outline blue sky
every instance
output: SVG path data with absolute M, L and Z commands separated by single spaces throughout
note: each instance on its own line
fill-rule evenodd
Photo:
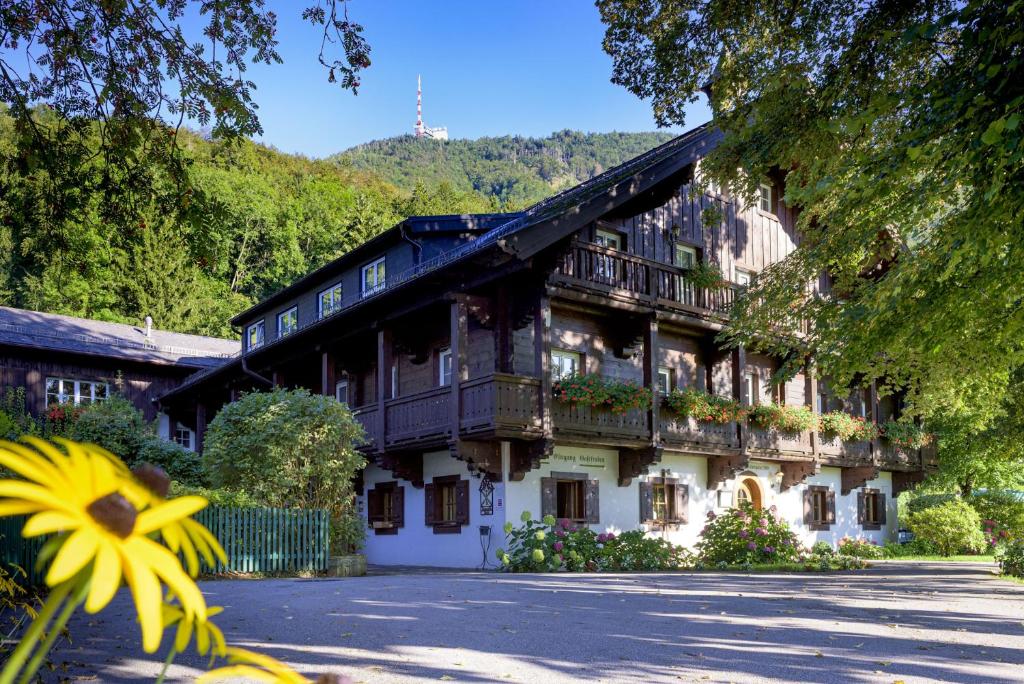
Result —
M 350 18 L 364 25 L 373 64 L 364 74 L 358 97 L 329 83 L 316 60 L 319 42 L 316 29 L 301 20 L 300 12 L 311 0 L 272 0 L 267 4 L 278 13 L 280 49 L 285 64 L 250 67 L 249 77 L 257 83 L 256 99 L 265 133 L 260 140 L 281 150 L 320 158 L 366 141 L 410 133 L 415 122 L 416 75 L 423 74 L 424 118 L 429 126 L 447 126 L 453 139 L 510 134 L 541 136 L 566 128 L 595 132 L 656 130 L 649 105 L 610 81 L 611 61 L 601 48 L 603 25 L 591 0 L 517 0 L 512 2 L 396 0 L 350 0 Z M 686 127 L 707 121 L 709 113 L 703 103 L 693 106 Z

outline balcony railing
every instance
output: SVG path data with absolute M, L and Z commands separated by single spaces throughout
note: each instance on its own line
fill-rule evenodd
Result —
M 539 405 L 540 380 L 533 378 L 496 373 L 460 384 L 462 407 L 460 429 L 464 434 L 485 431 L 539 432 L 541 428 Z
M 767 429 L 748 425 L 747 434 L 748 449 L 804 454 L 809 455 L 813 453 L 810 437 L 810 432 L 806 431 L 795 433 L 783 432 L 773 429 Z
M 697 287 L 690 279 L 687 269 L 639 257 L 617 250 L 590 243 L 576 242 L 571 245 L 556 268 L 556 273 L 563 279 L 606 290 L 626 292 L 634 296 L 654 302 L 667 303 L 700 312 L 710 311 L 719 314 L 727 314 L 732 305 L 735 292 L 731 286 L 712 288 Z
M 678 417 L 662 413 L 660 421 L 660 430 L 662 441 L 669 445 L 707 446 L 723 449 L 738 449 L 740 445 L 738 427 L 735 421 L 722 424 L 699 421 L 692 417 Z
M 871 441 L 845 441 L 833 434 L 819 432 L 818 453 L 825 456 L 834 456 L 864 460 L 869 460 L 871 456 Z
M 585 437 L 604 437 L 613 441 L 622 440 L 628 441 L 648 439 L 650 435 L 648 415 L 646 411 L 638 410 L 629 410 L 624 413 L 615 413 L 609 408 L 562 402 L 554 400 L 551 406 L 552 419 L 556 435 L 560 433 L 569 433 Z
M 879 441 L 880 447 L 879 458 L 879 462 L 883 465 L 894 467 L 916 467 L 922 465 L 921 451 L 917 449 L 907 449 L 896 445 L 883 438 Z

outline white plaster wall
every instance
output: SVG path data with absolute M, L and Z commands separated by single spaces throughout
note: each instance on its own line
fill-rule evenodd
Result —
M 705 523 L 708 511 L 713 510 L 715 498 L 713 492 L 707 492 L 707 459 L 702 456 L 689 455 L 678 452 L 664 451 L 660 463 L 651 467 L 649 475 L 640 479 L 646 480 L 650 477 L 666 477 L 678 479 L 680 484 L 688 484 L 689 492 L 688 524 L 663 527 L 651 525 L 643 526 L 649 536 L 662 537 L 675 544 L 693 548 Z M 638 527 L 639 505 L 639 488 L 634 484 L 633 489 L 634 504 L 633 523 L 625 529 L 634 529 Z
M 480 516 L 479 495 L 480 478 L 468 472 L 465 463 L 454 458 L 446 451 L 424 454 L 424 483 L 430 482 L 435 476 L 458 475 L 469 480 L 470 506 L 469 524 L 463 526 L 460 534 L 435 534 L 433 528 L 424 524 L 424 490 L 413 487 L 410 482 L 396 479 L 390 472 L 373 465 L 368 465 L 364 472 L 365 493 L 358 498 L 360 514 L 366 520 L 366 505 L 365 492 L 379 482 L 397 481 L 404 489 L 404 524 L 395 535 L 378 535 L 368 528 L 364 552 L 370 564 L 391 565 L 419 565 L 435 567 L 456 567 L 467 568 L 480 567 L 484 557 L 479 530 L 479 525 L 491 525 L 490 548 L 487 552 L 488 567 L 497 567 L 495 551 L 503 542 L 504 510 L 498 508 L 499 498 L 504 505 L 504 483 L 495 483 L 494 499 L 495 509 L 493 516 Z M 484 538 L 484 549 L 488 540 Z

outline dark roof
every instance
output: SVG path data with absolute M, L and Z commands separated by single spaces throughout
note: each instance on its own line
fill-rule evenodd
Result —
M 171 332 L 153 329 L 147 339 L 144 327 L 74 317 L 6 307 L 0 307 L 0 344 L 36 349 L 41 349 L 167 365 L 179 365 L 194 368 L 215 367 L 240 351 L 240 341 Z

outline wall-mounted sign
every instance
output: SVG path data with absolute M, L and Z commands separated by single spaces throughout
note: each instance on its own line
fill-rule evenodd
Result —
M 589 468 L 598 468 L 602 469 L 606 467 L 606 456 L 602 455 L 584 454 L 568 454 L 555 452 L 552 457 L 552 461 L 571 464 Z

